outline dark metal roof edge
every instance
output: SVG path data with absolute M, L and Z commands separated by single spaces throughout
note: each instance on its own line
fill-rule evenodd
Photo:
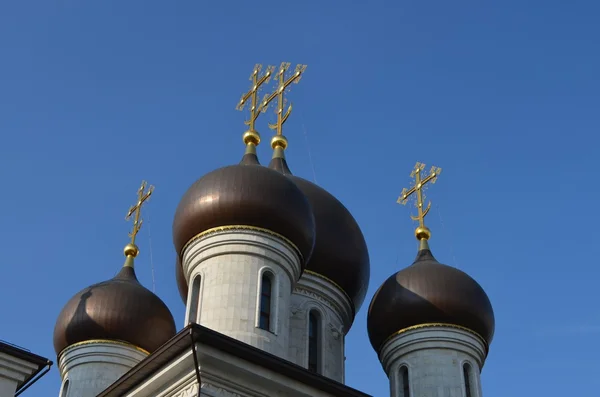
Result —
M 11 344 L 0 341 L 0 352 L 11 356 L 20 359 L 24 360 L 37 365 L 39 367 L 31 374 L 25 379 L 23 381 L 17 389 L 16 392 L 18 392 L 33 379 L 46 367 L 50 368 L 54 364 L 51 360 L 35 354 Z
M 327 392 L 339 397 L 371 397 L 371 396 L 338 382 L 317 374 L 286 360 L 207 328 L 194 324 L 194 333 L 198 332 L 200 337 L 199 341 L 209 344 L 220 350 L 243 359 L 256 365 L 266 368 L 307 385 L 314 387 L 319 390 Z
M 288 361 L 200 325 L 194 323 L 188 325 L 156 351 L 146 358 L 120 378 L 112 385 L 101 393 L 97 397 L 110 397 L 121 396 L 135 387 L 155 373 L 163 365 L 170 361 L 189 348 L 189 343 L 181 343 L 191 333 L 194 341 L 205 344 L 254 364 L 268 369 L 315 388 L 332 394 L 338 397 L 371 397 L 371 396 L 345 385 L 320 375 L 311 372 L 306 369 Z
M 53 362 L 48 359 L 35 354 L 11 344 L 3 342 L 0 342 L 0 352 L 5 353 L 14 357 L 31 362 L 38 365 L 38 367 L 42 368 Z

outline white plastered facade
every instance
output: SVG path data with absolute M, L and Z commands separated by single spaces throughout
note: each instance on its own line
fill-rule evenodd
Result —
M 194 322 L 213 330 L 285 359 L 289 359 L 289 315 L 292 290 L 301 273 L 301 260 L 297 250 L 287 239 L 265 230 L 247 227 L 233 227 L 216 229 L 190 241 L 183 252 L 182 265 L 189 288 L 185 323 Z M 272 279 L 270 330 L 259 328 L 259 313 L 262 277 L 267 273 Z
M 480 336 L 466 329 L 450 325 L 433 324 L 429 325 L 425 324 L 408 329 L 394 336 L 383 345 L 379 357 L 385 371 L 388 375 L 390 382 L 390 397 L 464 397 L 468 395 L 466 389 L 468 383 L 470 387 L 470 397 L 482 397 L 480 375 L 486 356 L 486 344 Z M 404 380 L 402 375 L 403 367 L 408 370 L 409 396 L 405 395 Z M 465 366 L 467 364 L 468 382 L 464 382 Z
M 59 354 L 59 369 L 62 381 L 60 393 L 59 397 L 95 397 L 137 364 L 149 354 L 129 344 L 111 341 L 90 341 L 76 344 L 68 347 Z
M 292 301 L 290 314 L 290 333 L 289 356 L 291 361 L 303 367 L 308 369 L 309 319 L 311 311 L 316 311 L 318 322 L 318 337 L 317 372 L 324 376 L 344 384 L 345 362 L 345 335 L 350 328 L 353 317 L 352 303 L 343 290 L 329 279 L 309 271 L 305 271 L 296 286 L 292 295 Z

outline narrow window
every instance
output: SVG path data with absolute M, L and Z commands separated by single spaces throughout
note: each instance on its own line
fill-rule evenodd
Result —
M 269 274 L 265 272 L 262 276 L 261 287 L 260 305 L 260 309 L 259 328 L 266 330 L 271 331 L 271 308 L 272 286 L 272 278 Z
M 402 387 L 402 397 L 410 397 L 410 392 L 408 368 L 407 366 L 403 366 L 401 367 Z
M 465 387 L 465 397 L 472 397 L 471 388 L 471 376 L 470 378 L 471 370 L 470 365 L 465 363 L 463 366 L 463 372 Z
M 319 316 L 316 311 L 312 310 L 309 314 L 309 329 L 308 362 L 308 370 L 317 373 L 319 372 L 319 353 L 320 325 Z
M 200 298 L 200 294 L 201 276 L 197 275 L 194 279 L 192 284 L 189 313 L 189 318 L 188 323 L 197 323 L 198 321 L 199 304 Z
M 68 393 L 69 384 L 70 382 L 68 378 L 63 385 L 63 387 L 60 396 L 63 397 L 67 397 Z

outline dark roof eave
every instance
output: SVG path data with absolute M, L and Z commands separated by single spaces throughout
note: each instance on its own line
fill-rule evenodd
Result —
M 194 323 L 188 325 L 156 351 L 143 360 L 100 394 L 97 397 L 114 397 L 121 396 L 133 389 L 161 368 L 191 347 L 190 333 L 194 342 L 205 344 L 231 355 L 241 358 L 254 364 L 278 373 L 289 378 L 339 397 L 372 397 L 366 394 L 335 381 L 309 371 L 295 364 L 249 345 Z
M 38 376 L 42 370 L 46 367 L 50 368 L 53 364 L 51 360 L 35 354 L 11 344 L 0 341 L 0 352 L 19 359 L 35 364 L 38 368 L 27 377 L 19 386 L 16 391 L 20 391 L 25 386 L 29 387 L 32 384 L 36 382 L 39 378 L 30 384 L 31 381 Z M 40 375 L 40 379 L 45 374 L 46 373 Z

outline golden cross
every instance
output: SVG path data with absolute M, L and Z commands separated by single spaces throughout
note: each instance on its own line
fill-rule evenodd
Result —
M 131 239 L 131 244 L 135 244 L 135 240 L 136 236 L 141 228 L 143 222 L 140 218 L 142 204 L 151 196 L 155 186 L 150 186 L 146 192 L 147 181 L 143 181 L 138 191 L 138 200 L 135 206 L 132 206 L 129 210 L 125 218 L 127 222 L 135 212 L 132 232 L 128 234 Z
M 427 207 L 423 209 L 424 196 L 422 190 L 428 182 L 435 183 L 438 177 L 441 172 L 441 168 L 433 166 L 426 177 L 422 177 L 421 172 L 425 167 L 425 164 L 417 162 L 410 176 L 410 177 L 415 179 L 415 185 L 410 188 L 411 189 L 404 188 L 397 202 L 404 205 L 407 203 L 409 197 L 416 192 L 417 194 L 416 206 L 418 210 L 418 214 L 416 217 L 411 215 L 411 219 L 419 221 L 419 226 L 424 228 L 424 219 L 431 207 L 431 202 L 428 203 Z
M 255 132 L 255 122 L 261 111 L 257 107 L 257 94 L 262 84 L 268 83 L 274 70 L 274 66 L 268 66 L 264 75 L 260 76 L 259 75 L 263 65 L 256 64 L 250 79 L 252 82 L 252 88 L 242 96 L 235 110 L 243 110 L 248 99 L 251 99 L 250 115 L 250 119 L 244 122 L 249 126 L 249 131 Z
M 284 115 L 284 108 L 285 104 L 284 95 L 285 91 L 290 84 L 299 82 L 303 73 L 308 66 L 299 64 L 296 66 L 294 74 L 286 80 L 285 77 L 285 73 L 290 66 L 290 62 L 282 62 L 277 77 L 279 81 L 276 90 L 272 93 L 265 96 L 260 106 L 260 111 L 264 113 L 272 100 L 276 97 L 278 98 L 278 107 L 276 111 L 277 115 L 277 124 L 269 124 L 269 128 L 275 129 L 278 136 L 282 136 L 282 127 L 292 111 L 292 107 L 291 103 Z

